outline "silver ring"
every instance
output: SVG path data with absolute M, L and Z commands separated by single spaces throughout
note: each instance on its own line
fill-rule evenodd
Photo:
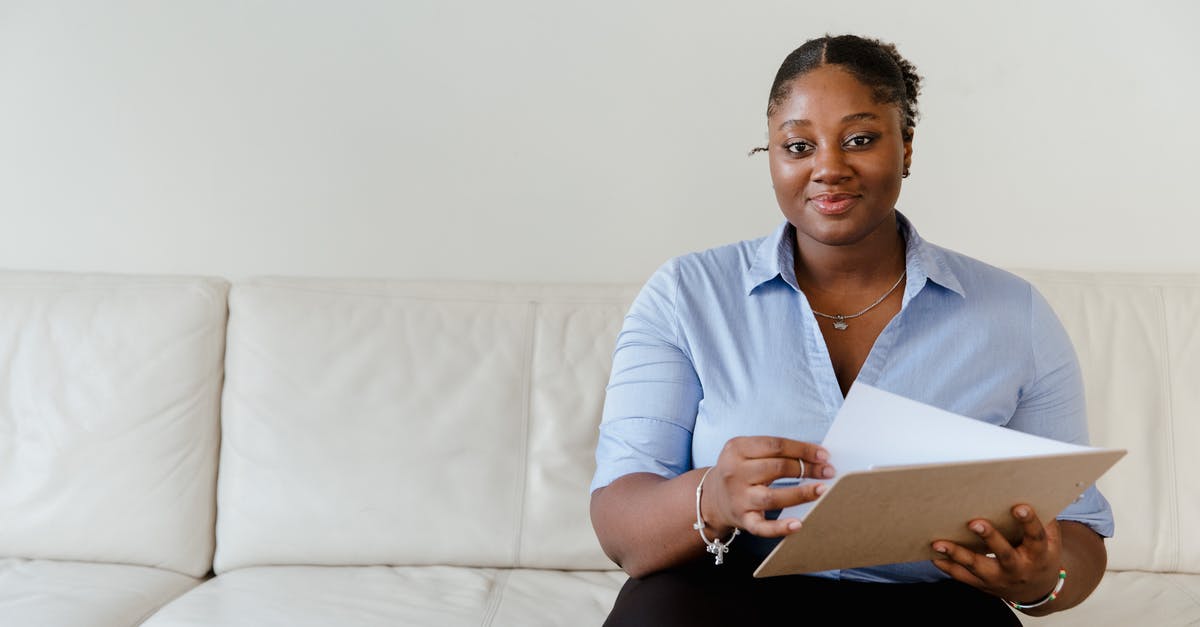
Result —
M 797 478 L 803 478 L 805 473 L 806 467 L 803 459 L 798 458 L 797 462 L 798 461 L 800 465 L 800 472 Z

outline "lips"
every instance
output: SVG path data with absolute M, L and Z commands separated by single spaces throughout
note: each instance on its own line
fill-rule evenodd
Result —
M 818 212 L 824 215 L 836 215 L 844 213 L 852 208 L 861 197 L 859 195 L 847 193 L 822 193 L 810 197 L 809 200 L 814 206 Z

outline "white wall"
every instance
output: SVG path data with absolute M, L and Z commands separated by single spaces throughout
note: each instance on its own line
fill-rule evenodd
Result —
M 567 281 L 640 281 L 670 255 L 764 234 L 779 221 L 763 156 L 748 158 L 745 150 L 763 140 L 765 95 L 782 56 L 811 35 L 851 31 L 894 40 L 926 78 L 913 170 L 899 203 L 928 239 L 1003 266 L 1200 272 L 1200 203 L 1195 198 L 1200 162 L 1198 2 L 1177 1 L 809 2 L 491 1 L 90 1 L 0 0 L 0 267 L 58 270 L 211 274 L 236 278 L 263 273 Z

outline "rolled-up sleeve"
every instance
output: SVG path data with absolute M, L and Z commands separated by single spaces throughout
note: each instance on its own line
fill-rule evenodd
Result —
M 1030 322 L 1033 365 L 1033 376 L 1029 385 L 1022 391 L 1017 409 L 1008 426 L 1031 434 L 1081 445 L 1088 445 L 1088 435 L 1084 387 L 1078 360 L 1068 335 L 1044 297 L 1031 286 Z M 1083 523 L 1104 537 L 1110 537 L 1115 533 L 1111 505 L 1093 484 L 1056 518 Z
M 676 476 L 692 468 L 691 441 L 702 390 L 686 346 L 681 337 L 677 316 L 678 260 L 672 260 L 659 269 L 648 281 L 632 304 L 616 342 L 596 454 L 597 469 L 590 487 L 594 491 L 627 474 L 645 472 L 667 477 Z

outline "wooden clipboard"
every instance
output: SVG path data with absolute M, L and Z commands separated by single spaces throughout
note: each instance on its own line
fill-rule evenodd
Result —
M 933 559 L 938 556 L 931 548 L 932 541 L 943 538 L 980 551 L 986 550 L 982 541 L 965 527 L 969 521 L 980 517 L 991 521 L 1013 543 L 1023 535 L 1010 512 L 1013 506 L 1023 502 L 1032 506 L 1041 520 L 1050 521 L 1126 454 L 1126 450 L 1096 449 L 1057 455 L 890 467 L 848 473 L 836 480 L 804 518 L 802 529 L 784 538 L 756 569 L 755 578 Z

